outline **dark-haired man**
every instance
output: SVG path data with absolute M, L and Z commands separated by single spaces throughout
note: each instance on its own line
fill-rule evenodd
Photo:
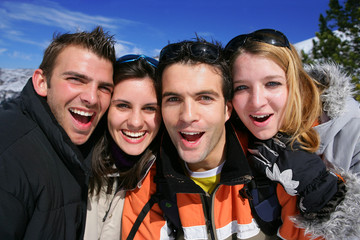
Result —
M 222 48 L 218 45 L 199 39 L 195 41 L 185 41 L 168 45 L 162 49 L 158 68 L 159 86 L 159 93 L 162 99 L 162 114 L 167 133 L 163 136 L 159 158 L 157 162 L 158 176 L 157 180 L 158 188 L 170 199 L 176 198 L 176 203 L 181 227 L 177 226 L 177 236 L 184 234 L 185 239 L 265 239 L 266 237 L 261 231 L 253 217 L 248 199 L 242 197 L 239 193 L 252 178 L 250 168 L 235 132 L 227 121 L 231 115 L 232 107 L 231 103 L 232 91 L 229 70 L 225 61 L 222 56 Z M 165 206 L 164 212 L 170 222 L 174 218 L 174 214 L 168 211 Z M 174 220 L 173 227 L 178 224 Z

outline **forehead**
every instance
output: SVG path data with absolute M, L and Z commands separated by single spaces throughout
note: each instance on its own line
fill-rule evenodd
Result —
M 178 92 L 185 91 L 191 92 L 208 89 L 211 89 L 222 92 L 222 85 L 223 79 L 218 69 L 210 65 L 202 63 L 194 64 L 189 64 L 177 63 L 169 66 L 164 69 L 162 76 L 162 88 L 163 92 L 170 90 L 174 92 Z
M 151 95 L 155 96 L 155 90 L 154 81 L 149 77 L 146 77 L 142 78 L 131 78 L 120 80 L 115 86 L 113 94 L 113 99 L 115 96 L 128 95 L 135 99 L 139 99 L 139 100 L 146 96 Z
M 71 64 L 78 63 L 79 58 L 80 59 L 84 59 L 85 60 L 95 56 L 95 54 L 88 49 L 82 47 L 77 45 L 68 45 L 61 50 L 57 56 L 55 62 L 55 68 L 57 64 L 66 64 L 70 65 Z
M 100 81 L 104 81 L 113 84 L 112 75 L 113 77 L 113 65 L 110 60 L 100 57 L 93 52 L 88 49 L 75 45 L 71 45 L 64 48 L 59 54 L 56 59 L 53 71 L 53 75 L 56 74 L 61 74 L 65 72 L 75 72 L 84 76 L 87 76 Z
M 265 77 L 269 75 L 282 75 L 280 76 L 286 75 L 284 71 L 274 60 L 269 57 L 261 56 L 263 55 L 249 53 L 245 52 L 236 58 L 232 71 L 235 78 L 239 75 L 259 76 L 263 76 Z

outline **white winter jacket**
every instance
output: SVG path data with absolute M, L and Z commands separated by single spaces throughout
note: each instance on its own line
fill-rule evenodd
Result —
M 117 190 L 117 182 L 116 180 L 113 189 L 112 194 L 106 194 L 105 190 L 106 188 L 104 186 L 100 194 L 95 196 L 89 195 L 88 201 L 86 222 L 84 240 L 97 240 L 101 239 L 108 240 L 121 240 L 121 232 L 123 209 L 127 190 Z M 137 187 L 140 188 L 142 184 L 143 180 L 147 175 L 150 169 L 154 163 L 157 158 L 153 155 L 148 161 L 147 168 L 143 175 L 141 180 L 138 182 Z M 116 177 L 119 175 L 117 174 L 111 177 Z
M 321 118 L 321 124 L 315 127 L 321 138 L 321 143 L 317 153 L 322 155 L 324 159 L 336 166 L 345 170 L 349 170 L 355 173 L 360 171 L 360 104 L 353 97 L 354 86 L 351 83 L 351 77 L 344 73 L 338 65 L 330 63 L 306 66 L 307 72 L 315 79 L 327 87 L 322 94 L 321 99 L 323 106 L 323 114 Z
M 119 240 L 121 235 L 121 223 L 123 208 L 126 192 L 125 190 L 121 190 L 116 192 L 116 194 L 107 194 L 102 190 L 99 195 L 93 196 L 89 196 L 87 209 L 87 216 L 86 221 L 85 234 L 84 239 L 87 240 L 99 240 L 97 239 Z M 114 186 L 113 193 L 116 191 Z

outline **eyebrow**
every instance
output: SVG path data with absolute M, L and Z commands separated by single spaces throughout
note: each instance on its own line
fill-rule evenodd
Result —
M 131 105 L 131 102 L 121 99 L 115 99 L 110 102 L 117 104 L 115 103 L 121 103 L 119 102 Z M 158 106 L 159 104 L 156 102 L 152 102 L 154 103 L 147 103 L 143 106 L 154 106 L 154 105 Z
M 181 95 L 174 92 L 166 92 L 162 94 L 162 97 L 175 96 L 177 96 Z
M 278 78 L 284 79 L 284 76 L 278 75 L 268 75 L 266 76 L 260 80 L 265 80 L 280 79 Z M 252 80 L 246 79 L 233 79 L 233 83 L 246 82 L 252 82 Z M 287 80 L 286 77 L 285 75 L 285 80 Z
M 204 95 L 212 95 L 218 97 L 220 97 L 219 93 L 215 91 L 211 90 L 203 90 L 205 91 L 201 91 L 194 94 L 195 96 Z M 175 96 L 180 96 L 182 95 L 174 92 L 166 92 L 164 93 L 163 93 L 162 97 Z
M 202 91 L 195 94 L 198 95 L 212 95 L 216 97 L 220 97 L 219 93 L 212 90 L 204 90 L 206 91 Z
M 119 99 L 115 99 L 110 101 L 113 103 L 121 102 L 124 103 L 129 104 L 131 103 L 125 100 Z
M 66 71 L 68 72 L 64 72 L 62 75 L 74 76 L 78 78 L 84 79 L 88 81 L 90 81 L 94 80 L 90 77 L 84 74 L 81 74 L 77 72 L 71 71 Z M 100 81 L 99 85 L 102 86 L 112 87 L 113 89 L 114 85 L 113 83 L 109 83 L 104 81 Z
M 66 72 L 65 72 L 61 75 L 66 75 L 73 76 L 84 79 L 88 80 L 92 80 L 91 78 L 83 74 L 81 74 L 77 72 L 72 71 L 68 71 Z

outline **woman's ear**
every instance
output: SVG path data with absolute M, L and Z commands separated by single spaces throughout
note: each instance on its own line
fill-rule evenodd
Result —
M 43 97 L 46 97 L 47 95 L 47 88 L 48 90 L 47 82 L 46 78 L 43 72 L 44 71 L 40 69 L 36 69 L 33 74 L 32 79 L 33 86 L 37 94 Z

